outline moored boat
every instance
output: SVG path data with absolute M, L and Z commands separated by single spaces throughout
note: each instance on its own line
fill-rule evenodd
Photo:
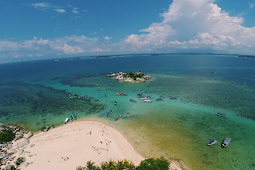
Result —
M 66 118 L 64 122 L 66 124 L 69 120 L 69 118 Z
M 171 99 L 176 99 L 178 98 L 173 96 L 171 97 L 169 98 Z
M 73 118 L 71 114 L 70 116 L 70 120 L 73 121 Z
M 147 100 L 147 98 L 145 97 L 143 98 L 139 98 L 142 100 Z
M 109 110 L 111 111 L 107 112 L 107 116 L 112 115 L 110 114 L 114 111 L 113 110 Z
M 159 98 L 166 98 L 166 96 L 159 96 Z
M 137 103 L 137 101 L 132 99 L 129 100 L 132 102 Z
M 96 99 L 93 100 L 96 102 L 100 102 L 100 100 Z
M 215 140 L 210 141 L 207 145 L 209 146 L 214 144 L 218 142 Z
M 100 115 L 100 117 L 105 115 L 108 111 L 106 110 L 104 112 L 100 113 L 99 117 Z
M 218 116 L 225 117 L 229 117 L 225 114 L 219 113 L 214 113 Z
M 149 103 L 153 102 L 150 100 L 144 100 L 144 102 Z
M 163 101 L 163 99 L 161 98 L 159 98 L 154 101 Z
M 77 118 L 75 114 L 73 112 L 72 116 L 75 121 Z
M 116 121 L 122 117 L 122 115 L 117 115 L 115 119 L 115 121 Z
M 116 105 L 117 104 L 116 99 L 114 104 Z
M 147 99 L 152 99 L 154 97 L 152 96 L 147 96 Z
M 227 137 L 223 140 L 222 145 L 222 147 L 227 147 L 231 140 L 231 138 Z

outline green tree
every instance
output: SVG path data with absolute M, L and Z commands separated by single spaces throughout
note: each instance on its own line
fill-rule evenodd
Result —
M 149 158 L 142 161 L 141 162 L 137 168 L 135 169 L 140 170 L 168 170 L 169 168 L 169 163 L 165 158 L 161 157 L 162 158 L 153 159 L 155 158 Z
M 0 143 L 3 143 L 8 142 L 14 139 L 15 135 L 13 134 L 11 129 L 8 129 L 10 130 L 6 130 L 5 132 L 0 132 Z
M 82 167 L 80 166 L 75 169 L 77 170 L 85 170 L 85 167 Z
M 94 167 L 95 162 L 89 161 L 87 163 L 87 170 L 91 170 L 95 169 L 95 165 Z
M 133 162 L 126 159 L 125 159 L 123 163 L 125 168 L 125 169 L 130 170 L 134 170 L 135 168 L 135 166 Z

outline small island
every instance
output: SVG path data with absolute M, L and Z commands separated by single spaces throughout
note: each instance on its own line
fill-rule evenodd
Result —
M 135 73 L 130 72 L 132 73 L 122 73 L 124 72 L 113 73 L 106 76 L 109 77 L 115 77 L 116 80 L 122 80 L 128 82 L 145 82 L 147 80 L 151 79 L 151 76 L 147 75 L 146 75 L 140 71 L 139 71 Z

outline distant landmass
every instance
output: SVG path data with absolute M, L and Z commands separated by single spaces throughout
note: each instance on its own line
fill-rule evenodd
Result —
M 239 55 L 238 58 L 250 58 L 254 59 L 255 57 L 255 56 L 249 55 Z
M 138 54 L 127 54 L 111 55 L 106 55 L 92 56 L 89 57 L 93 58 L 107 58 L 118 57 L 133 56 L 142 56 L 146 55 L 153 56 L 171 55 L 227 55 L 236 56 L 240 56 L 240 54 L 223 54 L 207 53 L 142 53 Z

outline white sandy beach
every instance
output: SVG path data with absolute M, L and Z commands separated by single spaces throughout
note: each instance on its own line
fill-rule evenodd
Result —
M 21 155 L 26 158 L 26 162 L 31 163 L 28 167 L 21 166 L 22 169 L 29 170 L 43 170 L 48 169 L 75 170 L 79 166 L 85 166 L 88 160 L 94 161 L 96 165 L 100 165 L 101 161 L 109 161 L 110 159 L 117 160 L 127 159 L 132 161 L 137 166 L 140 162 L 140 161 L 144 159 L 141 155 L 137 153 L 128 141 L 123 137 L 121 133 L 114 129 L 101 123 L 93 121 L 76 121 L 51 130 L 47 132 L 41 132 L 33 136 L 30 140 L 30 144 L 35 144 L 35 147 L 27 147 L 24 151 L 29 151 Z

